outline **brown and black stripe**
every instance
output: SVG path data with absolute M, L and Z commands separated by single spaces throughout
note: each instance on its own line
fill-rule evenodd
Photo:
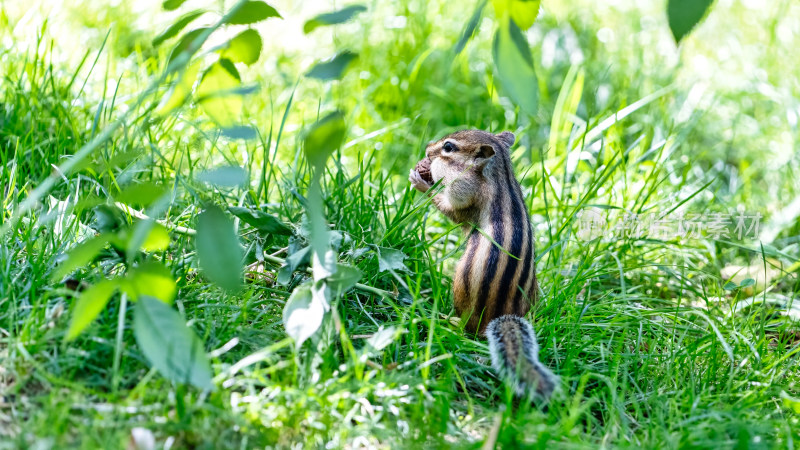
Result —
M 495 145 L 498 150 L 492 176 L 490 180 L 492 192 L 488 195 L 492 200 L 481 216 L 479 226 L 484 233 L 474 229 L 470 232 L 467 242 L 467 247 L 457 270 L 454 293 L 457 312 L 462 315 L 470 314 L 465 327 L 470 331 L 482 333 L 492 319 L 508 314 L 523 316 L 527 313 L 536 294 L 535 269 L 535 255 L 532 228 L 519 184 L 514 176 L 507 146 L 498 140 Z M 502 249 L 490 241 L 483 233 L 489 235 Z

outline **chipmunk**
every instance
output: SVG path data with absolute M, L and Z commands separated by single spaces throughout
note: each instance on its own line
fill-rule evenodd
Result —
M 494 134 L 478 130 L 466 130 L 453 133 L 426 146 L 426 157 L 410 172 L 409 180 L 413 187 L 431 197 L 432 203 L 446 216 L 461 226 L 467 241 L 465 252 L 458 262 L 453 283 L 454 306 L 456 313 L 466 320 L 465 330 L 487 336 L 493 366 L 501 377 L 513 381 L 517 395 L 524 396 L 532 392 L 547 400 L 557 386 L 558 378 L 538 361 L 538 344 L 531 324 L 523 318 L 539 295 L 535 269 L 535 252 L 532 227 L 520 186 L 513 173 L 509 149 L 515 143 L 515 135 L 509 132 Z M 444 188 L 434 193 L 430 188 L 440 180 Z

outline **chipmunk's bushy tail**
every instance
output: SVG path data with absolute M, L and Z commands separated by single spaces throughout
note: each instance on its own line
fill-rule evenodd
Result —
M 518 316 L 506 315 L 497 318 L 491 321 L 486 330 L 493 367 L 501 377 L 513 382 L 517 396 L 526 396 L 533 394 L 547 401 L 558 385 L 560 379 L 538 361 L 538 346 L 533 328 L 530 323 Z

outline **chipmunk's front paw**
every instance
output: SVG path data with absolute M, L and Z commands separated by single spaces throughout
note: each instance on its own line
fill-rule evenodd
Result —
M 423 193 L 425 193 L 430 189 L 431 185 L 426 182 L 421 176 L 417 170 L 411 168 L 409 176 L 409 181 L 415 189 Z

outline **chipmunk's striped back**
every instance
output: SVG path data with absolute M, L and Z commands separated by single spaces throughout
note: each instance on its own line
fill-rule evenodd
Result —
M 534 234 L 520 186 L 513 173 L 509 150 L 515 139 L 513 134 L 504 132 L 497 135 L 477 130 L 468 130 L 454 133 L 428 146 L 424 167 L 429 167 L 430 180 L 423 179 L 418 170 L 412 170 L 409 179 L 417 190 L 428 193 L 438 209 L 454 221 L 462 224 L 467 237 L 466 249 L 457 266 L 454 281 L 454 306 L 457 314 L 466 320 L 465 330 L 487 335 L 493 363 L 501 376 L 513 381 L 517 393 L 532 392 L 547 399 L 557 386 L 558 379 L 538 361 L 538 349 L 532 327 L 523 319 L 538 296 L 538 285 L 536 280 Z M 441 181 L 444 190 L 431 196 L 429 190 L 433 183 Z
M 457 267 L 454 282 L 454 301 L 457 312 L 468 314 L 466 329 L 482 333 L 492 319 L 508 314 L 523 316 L 529 311 L 532 302 L 536 300 L 538 288 L 535 273 L 535 252 L 532 228 L 519 184 L 513 174 L 507 149 L 500 145 L 501 150 L 495 156 L 496 162 L 492 171 L 494 176 L 488 180 L 486 188 L 492 192 L 486 192 L 491 199 L 480 215 L 479 221 L 470 228 L 466 249 Z

